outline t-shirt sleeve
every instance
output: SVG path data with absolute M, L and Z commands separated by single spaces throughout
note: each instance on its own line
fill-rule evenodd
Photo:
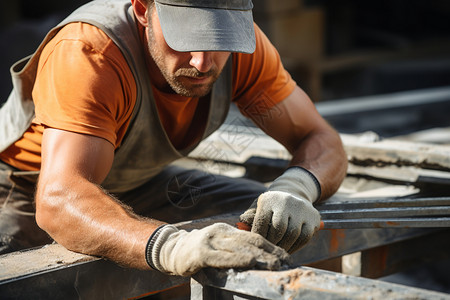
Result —
M 132 74 L 118 48 L 99 29 L 87 24 L 78 24 L 66 25 L 44 49 L 39 62 L 36 81 L 33 90 L 33 97 L 36 115 L 34 122 L 45 126 L 105 138 L 117 148 L 129 122 L 135 99 L 135 86 Z
M 269 40 L 255 23 L 256 47 L 255 52 L 251 54 L 235 53 L 233 59 L 233 100 L 244 115 L 249 111 L 255 108 L 255 106 L 264 106 L 264 109 L 270 108 L 283 100 L 292 93 L 296 85 L 296 83 L 284 67 L 282 63 L 278 52 Z

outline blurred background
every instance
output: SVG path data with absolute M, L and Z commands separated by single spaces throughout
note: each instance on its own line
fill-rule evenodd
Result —
M 255 0 L 255 20 L 268 35 L 278 48 L 287 68 L 289 68 L 299 82 L 311 95 L 316 101 L 385 93 L 445 85 L 450 84 L 450 2 L 443 0 L 422 1 L 418 0 L 381 0 L 373 1 L 343 0 L 339 1 L 289 0 L 274 1 L 268 0 Z
M 405 91 L 414 96 L 414 91 L 418 91 L 421 101 L 419 108 L 402 106 L 396 110 L 394 116 L 387 116 L 384 103 L 389 100 L 379 101 L 379 109 L 389 123 L 390 129 L 372 126 L 380 117 L 371 111 L 372 120 L 368 122 L 356 121 L 368 116 L 363 109 L 349 115 L 344 112 L 338 118 L 335 113 L 326 115 L 330 122 L 342 132 L 359 132 L 371 129 L 384 136 L 392 136 L 405 133 L 399 128 L 407 128 L 412 131 L 435 127 L 449 126 L 446 115 L 450 110 L 449 104 L 427 105 L 427 94 L 422 95 L 420 91 L 440 87 L 450 86 L 450 2 L 446 0 L 367 0 L 363 1 L 353 0 L 330 1 L 322 0 L 254 0 L 254 19 L 278 49 L 284 64 L 297 82 L 310 96 L 317 103 L 348 99 L 352 99 L 356 103 L 365 103 L 366 96 L 387 95 Z M 0 101 L 5 101 L 11 89 L 9 67 L 15 61 L 33 52 L 49 29 L 60 21 L 75 8 L 89 1 L 83 0 L 64 1 L 50 0 L 17 0 L 0 2 L 0 78 L 1 82 Z M 406 113 L 413 115 L 401 117 Z M 349 123 L 349 118 L 356 120 Z

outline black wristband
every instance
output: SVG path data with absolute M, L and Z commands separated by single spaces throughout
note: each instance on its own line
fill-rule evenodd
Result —
M 161 229 L 167 225 L 168 224 L 164 224 L 160 226 L 151 234 L 151 235 L 148 240 L 147 245 L 146 243 L 145 258 L 147 263 L 152 269 L 157 270 L 158 270 L 154 265 L 152 259 L 152 252 L 154 244 L 159 235 Z
M 314 182 L 318 192 L 318 196 L 316 200 L 317 202 L 321 197 L 321 187 L 320 183 L 313 173 L 312 173 L 308 170 L 302 167 L 298 166 L 292 166 L 288 168 L 287 167 L 286 171 L 293 168 L 297 168 L 301 169 L 307 173 L 312 179 Z

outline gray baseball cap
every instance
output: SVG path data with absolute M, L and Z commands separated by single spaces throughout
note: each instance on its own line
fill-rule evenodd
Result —
M 253 22 L 252 11 L 253 5 L 251 0 L 155 0 L 155 4 L 160 22 L 164 38 L 169 46 L 176 51 L 185 52 L 208 51 L 221 51 L 232 52 L 253 53 L 255 49 L 255 36 Z

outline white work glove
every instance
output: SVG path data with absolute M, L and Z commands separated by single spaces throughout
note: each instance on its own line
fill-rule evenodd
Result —
M 240 217 L 240 221 L 251 226 L 251 232 L 257 233 L 261 235 L 271 242 L 283 248 L 290 253 L 292 253 L 304 246 L 319 228 L 320 224 L 320 213 L 313 207 L 312 203 L 320 198 L 321 189 L 319 183 L 313 174 L 306 170 L 300 167 L 290 167 L 268 187 L 268 191 L 260 195 L 253 203 Z
M 289 256 L 283 249 L 272 244 L 257 234 L 237 229 L 225 223 L 217 223 L 199 230 L 187 231 L 178 229 L 172 225 L 164 225 L 158 228 L 150 238 L 146 250 L 146 256 L 147 262 L 151 267 L 164 273 L 172 275 L 188 276 L 206 267 L 221 268 L 253 268 L 273 270 L 277 270 L 284 264 L 288 262 Z

